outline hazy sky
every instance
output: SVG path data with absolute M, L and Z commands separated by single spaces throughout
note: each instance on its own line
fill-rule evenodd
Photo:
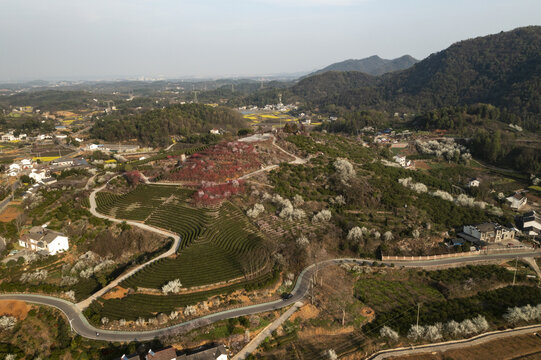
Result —
M 420 59 L 445 48 L 457 41 L 522 26 L 541 24 L 541 0 L 535 0 L 33 0 L 0 0 L 0 81 L 44 79 L 87 79 L 141 76 L 154 77 L 253 75 L 308 71 L 350 58 L 361 58 L 377 54 L 386 59 L 408 54 Z

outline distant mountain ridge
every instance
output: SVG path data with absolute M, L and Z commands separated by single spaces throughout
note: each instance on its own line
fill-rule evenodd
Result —
M 505 111 L 508 122 L 517 123 L 532 130 L 541 129 L 541 26 L 530 26 L 486 36 L 479 37 L 458 42 L 446 49 L 434 54 L 405 70 L 373 77 L 355 72 L 328 72 L 303 79 L 290 88 L 292 98 L 303 102 L 310 107 L 321 109 L 336 107 L 352 110 L 357 109 L 372 109 L 389 111 L 419 112 L 447 106 L 460 106 L 481 103 L 491 104 Z
M 383 59 L 377 55 L 376 55 L 362 59 L 351 59 L 335 63 L 306 76 L 311 76 L 331 71 L 346 72 L 353 71 L 362 72 L 374 76 L 379 76 L 390 72 L 402 70 L 409 68 L 419 61 L 408 54 L 395 59 Z

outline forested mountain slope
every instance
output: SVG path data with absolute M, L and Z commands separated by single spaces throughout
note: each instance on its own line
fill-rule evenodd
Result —
M 366 75 L 353 72 L 320 74 L 303 80 L 291 88 L 291 97 L 306 102 L 310 107 L 324 108 L 329 105 L 338 106 L 348 109 L 369 108 L 391 111 L 406 111 L 419 112 L 439 107 L 483 103 L 491 104 L 512 115 L 509 120 L 534 130 L 539 128 L 541 108 L 541 26 L 531 26 L 497 34 L 458 42 L 447 49 L 432 55 L 407 70 L 386 74 L 380 77 L 369 79 Z
M 351 59 L 336 63 L 330 65 L 307 76 L 311 76 L 331 71 L 356 71 L 365 73 L 370 75 L 377 76 L 390 72 L 402 70 L 409 68 L 419 61 L 409 55 L 405 55 L 401 57 L 391 60 L 382 58 L 376 55 L 362 59 Z

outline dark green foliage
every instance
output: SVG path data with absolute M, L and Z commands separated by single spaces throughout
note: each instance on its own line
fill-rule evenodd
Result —
M 504 121 L 499 109 L 491 105 L 485 104 L 473 104 L 475 105 L 461 106 L 445 107 L 423 113 L 415 117 L 413 121 L 414 125 L 422 129 L 429 130 L 440 129 L 457 130 L 458 132 L 469 131 L 471 126 L 482 127 L 491 121 Z
M 326 111 L 337 115 L 340 117 L 338 120 L 330 122 L 325 122 L 321 125 L 320 129 L 330 132 L 351 134 L 352 135 L 357 135 L 361 129 L 368 126 L 375 127 L 383 127 L 391 124 L 387 115 L 381 112 L 372 110 L 354 111 L 344 111 L 339 109 L 335 109 L 327 107 Z
M 503 282 L 510 282 L 513 278 L 513 273 L 501 266 L 493 265 L 483 265 L 479 266 L 467 265 L 467 266 L 442 270 L 429 271 L 427 274 L 432 280 L 447 283 L 460 283 L 469 279 L 478 280 L 483 280 L 494 279 Z
M 139 115 L 129 114 L 114 114 L 101 119 L 96 119 L 91 131 L 91 136 L 108 141 L 116 141 L 136 139 L 144 145 L 157 146 L 163 146 L 169 144 L 172 136 L 181 135 L 185 136 L 198 133 L 205 133 L 214 127 L 218 127 L 230 130 L 241 128 L 246 125 L 244 120 L 237 112 L 221 107 L 216 108 L 198 104 L 187 104 L 185 105 L 174 105 L 161 109 L 149 111 Z
M 474 296 L 466 298 L 451 299 L 444 301 L 439 301 L 422 304 L 420 315 L 420 325 L 434 324 L 438 322 L 445 323 L 451 320 L 461 321 L 467 319 L 472 318 L 478 315 L 483 315 L 490 321 L 495 321 L 499 320 L 509 307 L 524 306 L 528 304 L 535 306 L 541 301 L 541 289 L 528 286 L 508 286 L 493 291 L 481 292 Z M 363 330 L 370 335 L 375 336 L 379 334 L 379 330 L 382 326 L 387 325 L 398 331 L 403 335 L 406 335 L 410 327 L 416 323 L 417 307 L 415 306 L 405 309 L 401 307 L 385 313 L 379 313 L 374 321 L 364 326 Z
M 507 166 L 526 173 L 536 173 L 541 171 L 541 147 L 537 144 L 530 145 L 516 142 L 514 138 L 508 135 L 504 135 L 498 131 L 492 132 L 482 129 L 478 129 L 473 135 L 470 146 L 473 155 L 483 160 L 493 164 Z
M 64 170 L 59 174 L 58 175 L 53 173 L 53 176 L 58 180 L 62 180 L 69 177 L 74 176 L 89 176 L 89 174 L 88 170 L 84 169 L 75 168 L 71 168 L 71 169 Z
M 381 75 L 385 73 L 407 69 L 419 61 L 408 55 L 407 55 L 391 60 L 383 59 L 376 55 L 370 57 L 358 60 L 352 59 L 332 64 L 316 72 L 309 75 L 310 76 L 331 71 L 355 71 L 364 73 L 375 76 Z

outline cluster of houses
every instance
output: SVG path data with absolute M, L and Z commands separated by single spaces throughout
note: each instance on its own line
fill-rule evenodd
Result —
M 12 177 L 17 176 L 24 170 L 28 170 L 33 168 L 34 166 L 32 159 L 22 159 L 22 160 L 12 163 L 14 164 L 9 165 L 7 174 Z
M 493 243 L 500 243 L 514 240 L 516 232 L 514 228 L 509 228 L 494 222 L 487 222 L 479 224 L 464 226 L 462 232 L 456 234 L 461 238 L 477 245 L 481 245 Z
M 9 131 L 11 132 L 1 134 L 1 136 L 0 138 L 2 142 L 19 141 L 24 140 L 27 138 L 27 134 L 22 133 L 16 136 L 15 134 L 14 136 L 14 131 Z
M 530 211 L 516 218 L 516 222 L 517 228 L 509 227 L 493 222 L 488 222 L 472 225 L 465 225 L 457 235 L 460 239 L 455 239 L 451 241 L 450 245 L 462 245 L 466 241 L 478 246 L 482 246 L 490 244 L 497 244 L 512 245 L 518 232 L 524 235 L 536 237 L 541 235 L 541 215 L 535 211 Z
M 126 153 L 135 152 L 140 149 L 140 145 L 133 145 L 113 144 L 89 144 L 83 149 L 89 151 L 98 151 L 118 153 Z
M 189 354 L 178 355 L 175 349 L 171 347 L 158 351 L 149 350 L 146 354 L 142 355 L 137 354 L 131 355 L 123 355 L 119 360 L 228 360 L 229 358 L 228 353 L 224 345 L 220 345 L 208 349 Z

